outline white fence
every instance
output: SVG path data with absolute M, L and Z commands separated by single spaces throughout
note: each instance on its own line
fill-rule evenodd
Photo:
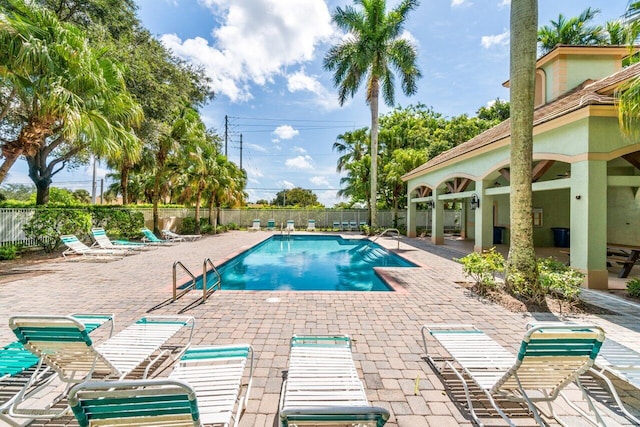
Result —
M 225 209 L 220 212 L 221 224 L 227 225 L 233 223 L 242 228 L 250 226 L 254 219 L 259 219 L 264 227 L 269 220 L 275 220 L 276 225 L 286 224 L 287 220 L 293 220 L 297 228 L 306 228 L 309 219 L 314 219 L 317 228 L 331 228 L 334 222 L 344 223 L 354 221 L 358 224 L 368 222 L 367 210 L 338 210 L 324 209 L 320 210 L 284 209 Z M 22 227 L 32 218 L 36 208 L 0 208 L 0 245 L 22 244 L 28 247 L 36 245 L 35 241 L 26 237 Z M 179 223 L 182 218 L 195 216 L 194 208 L 159 208 L 159 215 L 161 226 Z M 378 226 L 385 228 L 406 227 L 406 211 L 400 211 L 398 215 L 398 225 L 393 224 L 393 211 L 378 211 Z M 460 217 L 460 211 L 445 211 L 445 230 L 459 229 Z M 416 225 L 421 228 L 430 228 L 430 211 L 417 211 Z M 135 209 L 143 214 L 146 225 L 151 226 L 153 219 L 153 210 L 149 208 Z M 208 217 L 208 209 L 201 209 L 201 217 Z

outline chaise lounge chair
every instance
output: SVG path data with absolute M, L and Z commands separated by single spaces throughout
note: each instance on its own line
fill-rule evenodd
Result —
M 193 347 L 187 350 L 168 379 L 107 382 L 87 382 L 74 386 L 69 393 L 69 403 L 81 427 L 99 425 L 123 425 L 150 426 L 169 425 L 173 426 L 232 425 L 237 426 L 248 399 L 252 382 L 254 361 L 253 349 L 249 344 L 209 347 Z M 250 357 L 250 366 L 248 383 L 245 393 L 241 395 L 242 383 L 247 362 Z
M 295 231 L 295 224 L 294 220 L 287 220 L 286 227 L 285 231 L 291 232 Z
M 91 248 L 78 240 L 78 238 L 74 235 L 63 235 L 59 237 L 67 249 L 61 253 L 65 259 L 69 255 L 78 255 L 87 259 L 104 259 L 111 260 L 121 258 L 127 255 L 135 254 L 133 252 L 121 249 L 113 249 Z
M 161 232 L 165 239 L 178 242 L 181 241 L 194 241 L 199 239 L 203 236 L 200 234 L 196 234 L 186 235 L 178 234 L 167 229 L 163 229 Z
M 632 349 L 608 338 L 607 338 L 604 343 L 599 354 L 594 363 L 594 367 L 589 372 L 604 381 L 620 410 L 627 417 L 636 425 L 640 425 L 640 419 L 629 412 L 625 407 L 610 379 L 605 374 L 609 374 L 629 384 L 637 389 L 640 389 L 640 354 Z
M 151 246 L 141 243 L 121 241 L 119 242 L 127 242 L 125 243 L 115 243 L 110 240 L 103 228 L 92 228 L 92 235 L 95 241 L 93 247 L 97 245 L 100 249 L 131 250 L 141 251 L 144 250 L 151 249 Z
M 359 378 L 352 356 L 350 338 L 344 334 L 334 336 L 293 336 L 291 340 L 289 367 L 282 389 L 279 412 L 280 423 L 283 427 L 290 426 L 346 423 L 361 426 L 383 426 L 389 418 L 389 413 L 386 409 L 370 406 L 362 383 Z
M 38 366 L 32 377 L 37 378 L 43 370 L 50 369 L 57 374 L 55 378 L 65 387 L 63 391 L 43 408 L 35 408 L 30 405 L 31 398 L 37 391 L 28 384 L 22 389 L 10 406 L 8 412 L 9 416 L 36 419 L 47 419 L 56 418 L 65 414 L 69 407 L 53 407 L 56 403 L 66 396 L 68 389 L 74 384 L 91 379 L 122 379 L 145 362 L 148 362 L 143 373 L 144 378 L 167 357 L 180 357 L 190 343 L 194 325 L 194 318 L 185 316 L 150 316 L 142 318 L 96 347 L 87 333 L 87 328 L 80 320 L 70 316 L 28 315 L 20 315 L 9 318 L 9 325 L 23 346 L 39 358 Z M 178 351 L 177 355 L 172 354 L 176 349 L 162 348 L 168 340 L 185 327 L 191 328 L 188 343 Z
M 269 219 L 267 223 L 267 231 L 274 231 L 275 229 L 275 220 L 273 219 Z
M 261 223 L 260 219 L 254 219 L 252 225 L 248 230 L 251 231 L 260 231 L 261 227 Z
M 340 231 L 340 222 L 338 221 L 334 221 L 332 224 L 332 230 L 336 230 Z
M 316 229 L 315 224 L 315 220 L 311 219 L 309 219 L 308 222 L 307 231 L 315 231 Z
M 13 419 L 2 413 L 12 405 L 13 401 L 18 397 L 20 391 L 29 384 L 31 390 L 40 390 L 47 386 L 54 378 L 55 371 L 48 369 L 41 369 L 37 375 L 33 375 L 36 371 L 39 358 L 25 348 L 19 340 L 0 349 L 0 419 L 10 425 L 22 425 Z M 71 316 L 84 324 L 87 334 L 107 323 L 111 325 L 109 337 L 113 332 L 113 314 L 72 314 Z
M 152 231 L 147 228 L 143 228 L 140 230 L 143 234 L 142 241 L 147 244 L 153 245 L 164 246 L 168 246 L 180 241 L 168 240 L 158 238 Z
M 547 425 L 542 420 L 536 403 L 547 402 L 552 417 L 564 425 L 553 410 L 552 402 L 560 395 L 569 406 L 593 423 L 588 414 L 564 396 L 561 390 L 573 381 L 577 384 L 597 422 L 604 425 L 601 417 L 580 383 L 579 376 L 591 368 L 604 340 L 604 331 L 599 327 L 591 325 L 576 325 L 557 322 L 534 326 L 525 333 L 517 356 L 513 355 L 473 325 L 447 324 L 423 325 L 422 338 L 428 361 L 440 375 L 447 368 L 451 369 L 463 385 L 469 410 L 476 424 L 483 425 L 474 409 L 467 378 L 482 390 L 498 414 L 510 425 L 514 425 L 508 416 L 496 403 L 494 397 L 502 397 L 512 401 L 525 403 L 539 425 Z M 427 336 L 433 337 L 450 355 L 451 359 L 438 360 L 428 351 Z M 443 362 L 442 367 L 437 367 L 437 362 Z

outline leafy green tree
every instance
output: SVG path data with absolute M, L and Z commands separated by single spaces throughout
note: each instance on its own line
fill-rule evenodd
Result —
M 22 184 L 4 184 L 0 189 L 5 196 L 9 200 L 14 200 L 25 201 L 30 199 L 31 195 L 35 193 L 35 189 L 32 185 Z
M 310 190 L 297 187 L 295 188 L 283 190 L 277 193 L 275 198 L 271 204 L 277 206 L 288 206 L 305 207 L 322 206 L 318 201 L 317 196 Z
M 541 27 L 537 33 L 537 39 L 540 44 L 542 53 L 544 54 L 550 51 L 558 45 L 600 45 L 607 44 L 607 36 L 604 32 L 602 26 L 596 25 L 590 25 L 591 21 L 600 13 L 600 9 L 593 9 L 589 7 L 576 17 L 567 18 L 560 13 L 557 20 L 551 20 L 550 24 Z
M 241 169 L 236 165 L 228 160 L 226 156 L 219 154 L 216 157 L 216 168 L 215 179 L 212 180 L 207 190 L 208 197 L 209 223 L 215 225 L 220 223 L 220 208 L 225 206 L 230 207 L 244 206 L 247 195 L 244 190 L 246 186 L 247 178 L 245 171 Z
M 142 116 L 142 111 L 126 90 L 119 65 L 111 61 L 104 61 L 101 53 L 91 48 L 82 32 L 72 25 L 60 23 L 50 11 L 25 3 L 21 0 L 6 0 L 6 12 L 2 17 L 4 22 L 0 30 L 0 44 L 11 47 L 0 55 L 0 62 L 6 74 L 1 83 L 7 92 L 13 94 L 7 101 L 16 108 L 4 116 L 12 122 L 15 132 L 10 139 L 3 142 L 2 149 L 5 160 L 0 169 L 0 183 L 19 155 L 24 155 L 29 165 L 29 176 L 37 186 L 37 204 L 46 204 L 52 176 L 59 172 L 73 157 L 87 149 L 100 156 L 117 157 L 125 152 L 134 158 L 139 152 L 139 140 L 131 131 L 130 126 L 136 125 Z M 50 155 L 57 156 L 53 161 L 46 161 Z
M 87 190 L 83 189 L 80 189 L 73 191 L 73 197 L 79 202 L 85 204 L 90 204 L 92 200 L 91 195 Z
M 477 118 L 488 122 L 488 126 L 491 127 L 496 125 L 506 120 L 510 117 L 510 106 L 508 101 L 504 101 L 496 98 L 494 102 L 489 106 L 484 106 L 479 108 L 476 113 L 477 114 Z
M 398 227 L 398 213 L 401 203 L 406 202 L 406 183 L 402 180 L 402 176 L 426 162 L 426 152 L 423 150 L 410 149 L 400 149 L 394 150 L 392 157 L 384 166 L 382 176 L 383 188 L 387 190 L 385 194 L 388 200 L 387 204 L 393 206 L 394 216 L 394 226 Z
M 538 14 L 538 0 L 522 0 L 512 2 L 510 24 L 511 41 L 510 46 L 510 80 L 511 152 L 510 161 L 511 179 L 510 206 L 511 242 L 506 267 L 506 281 L 508 286 L 519 289 L 523 283 L 532 291 L 527 296 L 537 303 L 544 304 L 544 291 L 539 284 L 535 250 L 533 242 L 532 205 L 532 190 L 533 124 L 536 54 L 536 33 Z
M 353 97 L 365 79 L 367 84 L 366 99 L 371 111 L 371 136 L 370 155 L 371 159 L 370 194 L 369 208 L 372 227 L 377 228 L 376 208 L 377 198 L 378 132 L 379 98 L 380 89 L 387 105 L 391 106 L 395 103 L 394 70 L 399 73 L 403 92 L 409 96 L 417 91 L 417 80 L 421 75 L 417 65 L 417 54 L 415 46 L 402 36 L 404 25 L 410 11 L 418 6 L 418 0 L 403 0 L 388 13 L 386 9 L 386 0 L 354 0 L 354 4 L 361 6 L 360 11 L 349 5 L 344 8 L 338 7 L 332 15 L 333 22 L 341 29 L 349 33 L 349 36 L 329 50 L 324 59 L 324 69 L 334 72 L 334 83 L 338 88 L 338 98 L 341 106 L 349 97 Z
M 618 101 L 618 115 L 621 129 L 624 133 L 632 138 L 637 138 L 640 134 L 640 78 L 636 77 L 627 83 L 620 86 L 615 95 Z M 640 32 L 640 1 L 637 1 L 629 3 L 625 17 L 629 27 L 629 38 L 630 44 L 634 42 Z

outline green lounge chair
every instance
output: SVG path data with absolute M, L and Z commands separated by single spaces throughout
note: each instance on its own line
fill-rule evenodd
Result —
M 140 251 L 150 249 L 152 248 L 150 246 L 142 243 L 137 243 L 125 241 L 117 241 L 120 242 L 127 242 L 125 243 L 115 243 L 110 240 L 103 228 L 92 228 L 92 235 L 94 239 L 94 243 L 93 247 L 97 246 L 102 249 L 129 250 L 133 250 Z
M 165 425 L 178 426 L 223 425 L 228 426 L 232 424 L 237 426 L 249 396 L 252 381 L 254 365 L 253 348 L 246 344 L 209 347 L 193 347 L 187 350 L 168 379 L 106 382 L 87 382 L 74 386 L 69 393 L 69 403 L 81 427 L 100 425 L 120 425 L 153 426 Z M 246 391 L 242 394 L 242 383 L 248 360 L 251 360 Z
M 352 356 L 350 338 L 345 335 L 333 335 L 331 336 L 293 336 L 291 340 L 288 371 L 282 389 L 279 412 L 280 423 L 283 427 L 294 425 L 342 424 L 378 427 L 383 426 L 389 418 L 389 413 L 386 409 L 370 406 L 362 383 L 358 375 Z
M 275 220 L 273 219 L 269 219 L 267 223 L 267 231 L 274 231 L 275 229 Z
M 177 242 L 163 239 L 158 238 L 152 231 L 147 228 L 142 228 L 141 231 L 143 233 L 142 242 L 153 245 L 161 245 L 159 246 L 167 245 L 171 245 Z
M 474 409 L 467 378 L 482 390 L 498 414 L 510 425 L 514 425 L 508 416 L 497 404 L 494 398 L 501 397 L 526 404 L 538 425 L 546 425 L 540 416 L 537 403 L 547 402 L 551 416 L 564 425 L 553 410 L 552 402 L 560 395 L 569 406 L 593 423 L 605 424 L 581 384 L 579 377 L 591 368 L 605 338 L 602 328 L 591 325 L 578 325 L 554 322 L 528 329 L 521 343 L 519 352 L 516 357 L 473 325 L 445 324 L 423 325 L 422 337 L 427 359 L 434 369 L 441 375 L 446 368 L 451 369 L 463 385 L 469 410 L 475 422 L 482 425 Z M 580 388 L 587 403 L 596 420 L 591 420 L 589 415 L 564 396 L 561 390 L 574 381 Z M 439 360 L 428 351 L 427 336 L 431 336 L 448 352 L 452 359 Z
M 190 343 L 194 325 L 194 317 L 180 316 L 150 316 L 142 318 L 102 343 L 96 346 L 88 335 L 87 328 L 80 320 L 71 316 L 27 315 L 20 315 L 9 318 L 9 325 L 24 347 L 39 358 L 38 367 L 32 377 L 37 378 L 43 370 L 51 369 L 56 373 L 55 378 L 65 389 L 44 407 L 33 407 L 31 397 L 36 393 L 29 384 L 21 390 L 8 408 L 8 415 L 12 417 L 35 419 L 50 419 L 59 417 L 68 413 L 68 407 L 55 405 L 65 396 L 72 385 L 91 379 L 122 379 L 145 362 L 148 362 L 144 371 L 144 378 L 168 356 L 180 357 Z M 191 330 L 186 346 L 163 348 L 166 342 L 185 327 Z

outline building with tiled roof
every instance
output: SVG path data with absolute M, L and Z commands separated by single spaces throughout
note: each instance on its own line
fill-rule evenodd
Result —
M 640 143 L 622 134 L 619 127 L 614 92 L 625 83 L 640 76 L 640 63 L 623 68 L 623 59 L 629 55 L 629 48 L 620 46 L 558 46 L 537 61 L 534 121 L 533 173 L 534 243 L 536 247 L 570 245 L 570 264 L 586 273 L 585 286 L 592 288 L 605 288 L 607 284 L 607 244 L 640 246 L 640 202 L 635 199 L 640 184 Z M 498 243 L 509 244 L 509 201 L 510 121 L 507 120 L 466 142 L 436 156 L 402 177 L 408 184 L 408 204 L 407 227 L 409 236 L 415 236 L 418 223 L 418 206 L 427 206 L 426 214 L 432 229 L 431 237 L 434 244 L 444 244 L 444 203 L 462 202 L 461 230 L 463 237 L 473 239 L 475 250 L 487 249 Z

